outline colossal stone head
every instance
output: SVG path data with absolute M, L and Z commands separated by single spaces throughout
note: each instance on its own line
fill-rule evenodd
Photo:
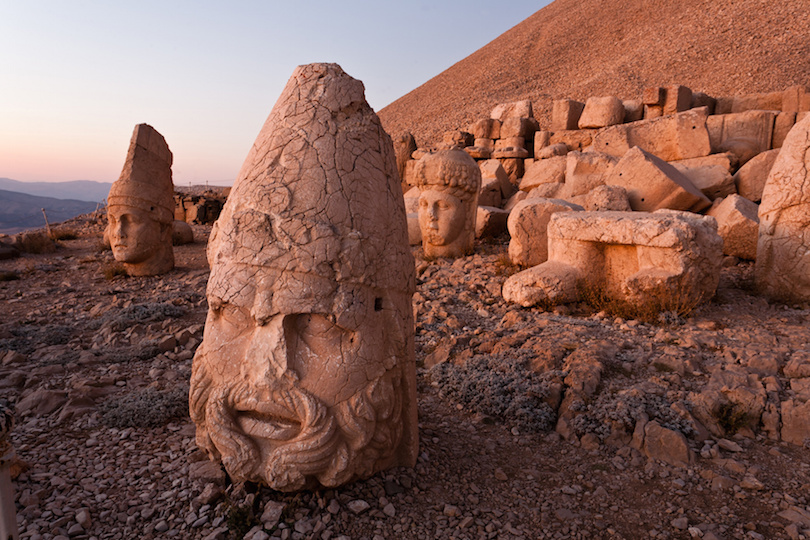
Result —
M 365 99 L 362 83 L 345 74 L 337 64 L 315 64 L 297 67 L 267 120 L 244 163 L 222 213 L 212 231 L 207 252 L 211 269 L 207 292 L 209 307 L 203 341 L 193 361 L 189 411 L 197 427 L 197 444 L 223 463 L 233 479 L 261 482 L 281 491 L 342 484 L 392 466 L 415 464 L 417 447 L 412 298 L 415 289 L 414 262 L 409 250 L 404 206 L 391 141 Z
M 109 239 L 114 258 L 123 263 L 128 274 L 135 276 L 157 275 L 170 271 L 174 266 L 172 243 L 172 226 L 174 211 L 173 186 L 171 169 L 172 155 L 163 137 L 148 124 L 140 124 L 135 127 L 123 170 L 119 178 L 112 186 L 107 199 L 108 226 L 104 235 Z
M 474 160 L 464 151 L 457 147 L 452 147 L 424 157 L 416 164 L 417 184 L 421 191 L 418 214 L 425 256 L 457 257 L 462 256 L 472 251 L 475 237 L 475 223 L 478 195 L 481 184 L 481 173 Z

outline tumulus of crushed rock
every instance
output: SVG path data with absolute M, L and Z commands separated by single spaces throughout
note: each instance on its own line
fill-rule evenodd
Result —
M 727 433 L 712 436 L 690 419 L 690 395 L 708 388 L 717 370 L 737 370 L 766 383 L 766 403 L 778 403 L 799 391 L 785 370 L 810 344 L 810 309 L 769 303 L 751 292 L 752 265 L 728 258 L 716 299 L 684 318 L 670 313 L 654 324 L 613 316 L 579 304 L 547 312 L 505 304 L 499 288 L 514 268 L 507 263 L 507 238 L 476 245 L 476 253 L 465 258 L 425 260 L 417 250 L 416 337 L 418 372 L 420 456 L 414 469 L 398 468 L 342 488 L 286 495 L 252 484 L 234 484 L 195 447 L 193 426 L 184 409 L 192 355 L 200 341 L 207 307 L 204 293 L 208 272 L 204 253 L 209 226 L 193 226 L 197 243 L 175 247 L 177 268 L 161 277 L 127 278 L 108 271 L 113 256 L 100 246 L 104 220 L 84 216 L 67 224 L 79 238 L 61 241 L 57 251 L 0 262 L 0 271 L 15 273 L 19 279 L 0 282 L 0 396 L 17 404 L 17 423 L 10 438 L 20 460 L 14 465 L 16 505 L 22 539 L 159 538 L 207 539 L 562 538 L 810 538 L 810 448 L 779 441 L 763 424 L 747 425 L 744 418 L 724 417 Z M 645 421 L 647 433 L 680 433 L 690 457 L 678 464 L 675 453 L 633 443 Z M 564 409 L 572 415 L 562 434 L 553 429 Z M 578 404 L 559 402 L 574 387 L 584 398 Z
M 530 99 L 542 129 L 548 127 L 553 99 L 574 99 L 584 102 L 588 97 L 614 95 L 623 99 L 641 98 L 644 87 L 680 84 L 715 97 L 782 90 L 793 85 L 810 85 L 810 3 L 803 0 L 685 0 L 671 3 L 663 0 L 556 0 L 499 37 L 378 112 L 386 130 L 392 134 L 410 131 L 420 146 L 438 143 L 446 130 L 465 129 L 472 121 L 487 117 L 498 103 Z

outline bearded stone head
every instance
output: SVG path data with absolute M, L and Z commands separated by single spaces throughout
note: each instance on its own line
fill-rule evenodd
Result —
M 261 482 L 282 492 L 321 486 L 336 486 L 392 466 L 414 465 L 417 449 L 412 297 L 415 288 L 414 265 L 408 246 L 404 205 L 390 139 L 364 98 L 362 83 L 348 76 L 335 63 L 298 66 L 266 122 L 244 164 L 209 241 L 208 254 L 211 271 L 207 291 L 209 309 L 203 341 L 194 357 L 189 406 L 197 429 L 197 444 L 221 461 L 233 479 Z

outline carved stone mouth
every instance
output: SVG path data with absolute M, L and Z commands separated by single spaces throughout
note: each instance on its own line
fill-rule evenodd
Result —
M 283 411 L 276 410 L 263 412 L 255 409 L 248 410 L 237 410 L 235 416 L 236 423 L 244 433 L 254 438 L 282 441 L 290 440 L 296 437 L 302 430 L 301 420 L 288 414 L 279 414 Z M 273 409 L 279 409 L 276 407 L 269 407 Z

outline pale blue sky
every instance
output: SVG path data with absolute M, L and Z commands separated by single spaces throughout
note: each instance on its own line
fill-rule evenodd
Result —
M 296 65 L 314 62 L 335 62 L 365 84 L 367 100 L 377 111 L 454 64 L 548 4 L 549 0 L 398 2 L 374 0 L 291 2 L 234 0 L 227 2 L 173 0 L 0 0 L 0 176 L 23 181 L 117 180 L 133 128 L 137 123 L 149 123 L 164 135 L 174 155 L 173 175 L 176 183 L 231 183 L 264 121 Z

